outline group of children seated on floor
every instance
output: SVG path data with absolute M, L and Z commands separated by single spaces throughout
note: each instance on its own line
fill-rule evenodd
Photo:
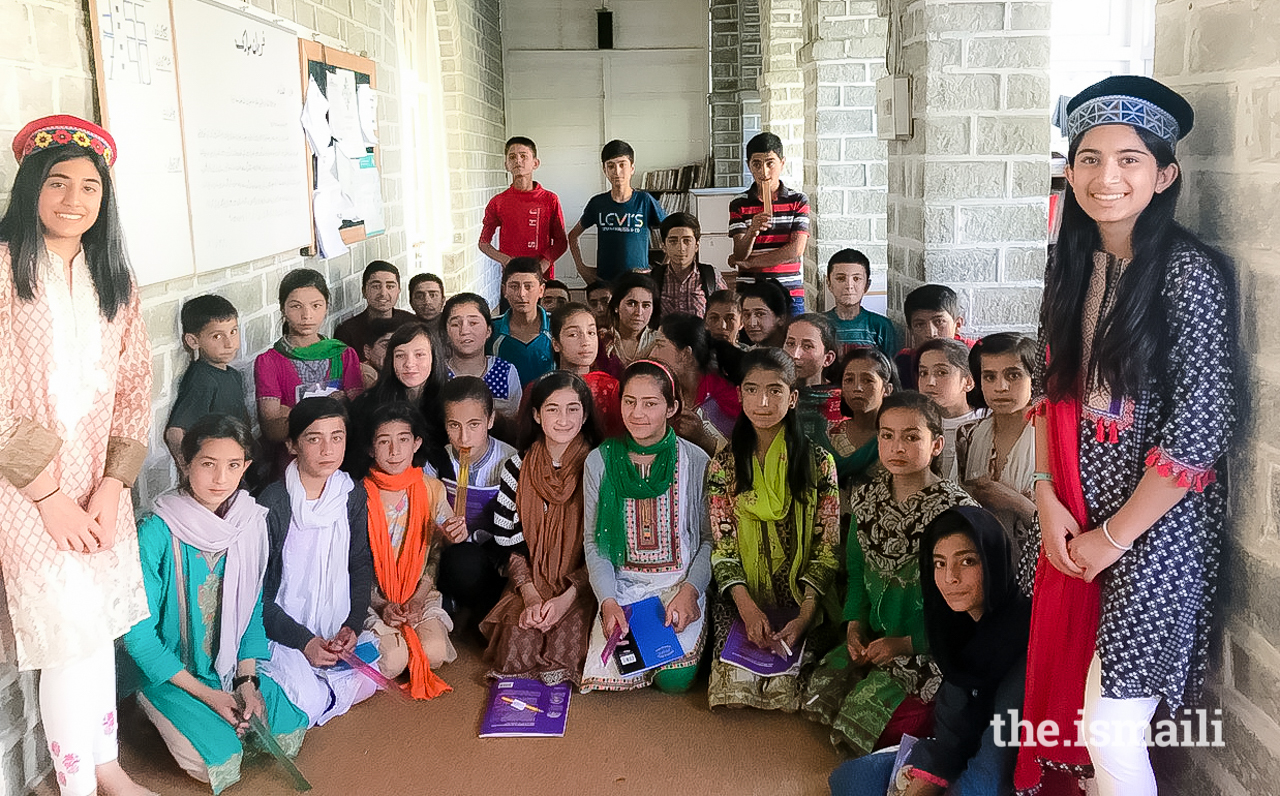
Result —
M 142 675 L 140 702 L 183 768 L 218 791 L 239 779 L 242 735 L 251 715 L 264 717 L 286 753 L 296 754 L 307 728 L 325 723 L 375 692 L 361 660 L 426 699 L 450 689 L 435 671 L 457 657 L 450 635 L 474 622 L 487 640 L 485 676 L 570 681 L 584 692 L 656 686 L 663 691 L 687 691 L 711 646 L 709 705 L 798 711 L 832 728 L 832 740 L 860 756 L 896 743 L 904 733 L 935 738 L 915 766 L 921 781 L 946 784 L 965 770 L 986 725 L 972 717 L 1015 695 L 1016 660 L 982 663 L 985 647 L 1025 651 L 1025 600 L 1013 576 L 1040 543 L 1030 536 L 1033 436 L 1025 414 L 1031 399 L 1032 341 L 1006 332 L 965 344 L 954 292 L 937 284 L 918 288 L 905 301 L 914 348 L 899 353 L 858 305 L 871 273 L 865 256 L 846 249 L 827 268 L 837 309 L 791 317 L 789 295 L 775 280 L 761 279 L 734 293 L 699 283 L 706 315 L 663 311 L 667 298 L 651 275 L 632 272 L 587 290 L 588 305 L 567 301 L 548 314 L 538 261 L 516 257 L 503 268 L 508 312 L 494 319 L 485 299 L 469 292 L 447 297 L 436 319 L 387 317 L 398 298 L 399 273 L 380 261 L 364 272 L 367 307 L 352 344 L 321 336 L 330 294 L 320 273 L 298 268 L 280 282 L 283 334 L 254 364 L 261 444 L 251 438 L 241 376 L 230 364 L 239 350 L 237 311 L 223 298 L 201 295 L 182 307 L 184 340 L 197 356 L 182 381 L 166 435 L 182 473 L 181 487 L 157 499 L 138 529 L 151 616 L 124 637 Z M 615 630 L 628 628 L 626 605 L 657 595 L 686 654 L 657 670 L 626 677 L 600 655 Z M 766 678 L 719 660 L 734 621 L 758 647 L 804 651 L 798 672 Z M 977 775 L 1008 779 L 1007 760 L 996 755 Z M 836 776 L 845 793 L 864 792 L 867 776 Z M 863 283 L 851 309 L 850 273 Z

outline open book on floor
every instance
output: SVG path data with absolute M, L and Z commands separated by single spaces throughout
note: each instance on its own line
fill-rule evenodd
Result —
M 762 648 L 750 642 L 741 617 L 736 617 L 728 633 L 720 658 L 724 662 L 763 677 L 798 675 L 805 642 L 801 642 L 794 649 L 772 648 Z M 798 609 L 766 609 L 765 613 L 774 629 L 779 630 L 798 615 Z
M 665 624 L 666 610 L 659 597 L 653 596 L 623 607 L 631 631 L 617 644 L 614 654 L 619 673 L 624 676 L 630 676 L 659 667 L 681 658 L 684 653 L 674 628 Z
M 487 709 L 481 725 L 479 737 L 564 737 L 571 687 L 569 682 L 547 685 L 537 680 L 520 678 L 502 678 L 491 683 Z

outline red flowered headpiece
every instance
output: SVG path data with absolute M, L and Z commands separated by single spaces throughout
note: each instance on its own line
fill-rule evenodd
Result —
M 74 144 L 93 151 L 102 156 L 108 167 L 113 164 L 117 155 L 115 142 L 112 136 L 101 126 L 71 115 L 53 115 L 32 121 L 15 136 L 12 147 L 16 159 L 20 164 L 25 157 L 35 151 L 61 145 Z

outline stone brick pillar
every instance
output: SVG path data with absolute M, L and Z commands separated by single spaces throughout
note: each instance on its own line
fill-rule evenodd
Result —
M 740 96 L 742 104 L 742 145 L 762 129 L 761 93 L 758 86 L 763 70 L 764 50 L 762 42 L 761 0 L 739 0 L 739 26 L 741 85 Z M 740 158 L 736 181 L 727 184 L 748 186 L 751 180 L 744 158 Z
M 759 0 L 763 61 L 759 84 L 761 111 L 761 129 L 778 135 L 782 140 L 787 162 L 781 178 L 792 188 L 800 188 L 803 180 L 804 142 L 804 83 L 798 56 L 804 41 L 802 0 Z
M 712 0 L 710 5 L 711 21 L 711 83 L 710 112 L 712 124 L 712 148 L 714 172 L 717 185 L 730 185 L 730 176 L 738 174 L 742 151 L 742 107 L 739 92 L 741 79 L 739 34 L 740 14 L 737 0 Z
M 877 16 L 875 0 L 805 0 L 804 8 L 808 38 L 800 53 L 804 82 L 804 133 L 805 145 L 804 184 L 810 192 L 813 231 L 806 259 L 806 279 L 817 308 L 828 308 L 823 275 L 826 262 L 838 249 L 856 248 L 867 254 L 873 265 L 873 288 L 880 292 L 886 285 L 886 241 L 887 151 L 885 143 L 877 138 L 874 118 L 875 80 L 884 75 L 887 21 Z
M 1230 457 L 1232 505 L 1215 622 L 1223 631 L 1211 665 L 1206 702 L 1210 719 L 1222 721 L 1224 747 L 1169 750 L 1178 761 L 1191 764 L 1178 770 L 1176 788 L 1162 783 L 1162 792 L 1230 794 L 1273 792 L 1280 775 L 1280 452 L 1275 442 L 1275 425 L 1280 416 L 1280 330 L 1270 314 L 1280 301 L 1280 241 L 1276 234 L 1276 209 L 1280 202 L 1280 63 L 1276 56 L 1275 35 L 1280 26 L 1280 0 L 1212 5 L 1161 0 L 1156 7 L 1154 77 L 1186 96 L 1196 114 L 1195 127 L 1176 149 L 1184 180 L 1179 211 L 1180 221 L 1231 256 L 1238 274 L 1241 321 L 1240 404 L 1246 415 Z
M 761 73 L 760 13 L 758 0 L 711 0 L 711 108 L 714 174 L 716 187 L 734 187 L 742 184 L 746 170 L 743 154 L 745 141 L 760 131 L 760 93 L 756 85 Z
M 890 275 L 889 310 L 900 319 L 903 295 L 924 282 L 944 282 L 958 291 L 969 331 L 978 335 L 999 329 L 1034 331 L 1038 315 L 1047 235 L 1047 198 L 1049 187 L 1049 3 L 1032 0 L 974 3 L 945 0 L 893 0 L 890 28 L 899 41 L 888 70 L 911 79 L 912 137 L 888 143 L 888 255 Z

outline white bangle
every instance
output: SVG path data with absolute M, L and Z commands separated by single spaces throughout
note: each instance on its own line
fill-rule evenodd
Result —
M 1131 551 L 1133 545 L 1124 546 L 1117 542 L 1113 536 L 1109 533 L 1109 518 L 1103 521 L 1101 528 L 1108 542 L 1115 548 L 1123 552 Z

